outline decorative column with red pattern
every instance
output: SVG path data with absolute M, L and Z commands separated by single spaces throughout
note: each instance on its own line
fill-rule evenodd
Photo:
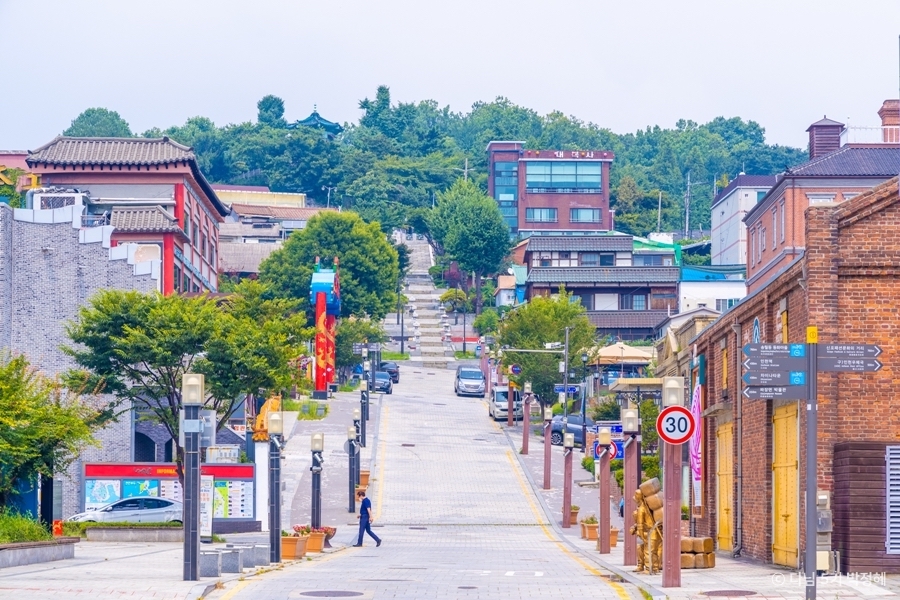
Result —
M 316 293 L 315 313 L 316 315 L 315 354 L 315 391 L 321 393 L 327 393 L 327 355 L 328 349 L 326 303 L 326 295 L 323 291 Z

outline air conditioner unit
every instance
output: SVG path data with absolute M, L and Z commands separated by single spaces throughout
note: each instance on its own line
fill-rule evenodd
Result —
M 82 207 L 87 201 L 86 194 L 73 190 L 66 190 L 64 191 L 58 191 L 39 193 L 35 193 L 33 197 L 33 208 L 36 210 L 51 210 L 71 206 Z

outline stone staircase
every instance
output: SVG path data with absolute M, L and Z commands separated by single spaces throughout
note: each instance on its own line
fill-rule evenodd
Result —
M 424 367 L 439 368 L 446 368 L 455 362 L 452 345 L 443 341 L 443 313 L 440 309 L 440 293 L 436 290 L 427 270 L 433 263 L 431 248 L 425 240 L 404 240 L 411 251 L 411 268 L 406 280 L 405 294 L 413 311 L 413 331 L 418 340 L 415 351 L 411 354 L 411 361 L 420 362 Z

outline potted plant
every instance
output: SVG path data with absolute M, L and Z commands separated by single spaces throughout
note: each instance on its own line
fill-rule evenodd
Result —
M 610 547 L 617 547 L 617 540 L 619 532 L 618 528 L 611 527 L 610 532 Z
M 336 528 L 332 527 L 324 526 L 321 529 L 325 532 L 324 545 L 325 548 L 331 548 L 330 539 L 332 539 L 336 533 Z
M 303 557 L 307 551 L 308 531 L 308 526 L 295 525 L 292 532 L 288 532 L 282 531 L 282 559 L 298 559 Z
M 578 524 L 578 514 L 580 507 L 576 505 L 572 505 L 570 509 L 570 519 L 569 524 L 574 525 Z
M 321 552 L 324 546 L 325 531 L 321 528 L 314 528 L 308 525 L 299 526 L 301 531 L 306 532 L 308 536 L 306 550 L 308 553 L 317 552 Z
M 360 470 L 360 486 L 364 487 L 368 486 L 370 475 L 370 470 Z
M 595 515 L 591 515 L 581 521 L 582 526 L 585 531 L 585 539 L 590 540 L 598 540 L 598 531 L 599 523 Z

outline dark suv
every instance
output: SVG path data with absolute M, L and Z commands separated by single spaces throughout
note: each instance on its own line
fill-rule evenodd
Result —
M 394 362 L 381 362 L 380 365 L 379 370 L 388 373 L 393 383 L 399 383 L 399 365 Z

